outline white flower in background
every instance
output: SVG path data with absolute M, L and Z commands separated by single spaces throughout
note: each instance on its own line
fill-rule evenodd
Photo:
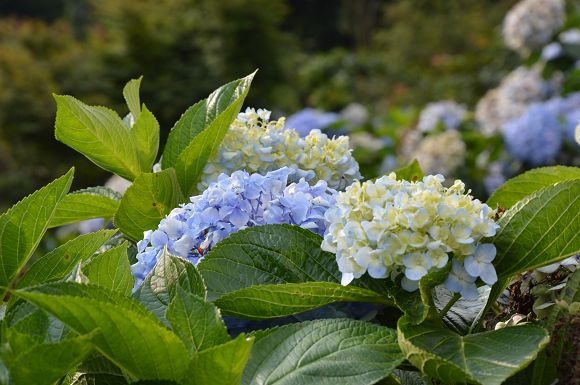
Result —
M 545 44 L 549 42 L 552 37 L 563 25 L 565 16 L 565 2 L 562 0 L 523 0 L 518 3 L 507 13 L 503 23 L 503 34 L 506 45 L 522 55 L 526 56 L 532 51 L 541 47 Z
M 480 126 L 481 132 L 487 135 L 491 135 L 502 132 L 504 124 L 509 121 L 522 115 L 530 104 L 536 102 L 548 99 L 552 94 L 557 93 L 559 86 L 556 81 L 549 82 L 542 78 L 541 71 L 539 67 L 528 68 L 524 67 L 518 67 L 504 78 L 497 88 L 488 91 L 478 103 L 476 107 L 475 116 Z
M 426 137 L 420 142 L 411 158 L 416 158 L 426 174 L 433 174 L 439 172 L 445 175 L 451 175 L 463 164 L 466 151 L 466 146 L 458 132 L 453 130 Z
M 457 129 L 464 119 L 465 119 L 467 111 L 464 107 L 453 101 L 447 100 L 427 104 L 427 105 L 421 112 L 417 127 L 420 131 L 425 132 L 432 131 L 441 125 L 445 130 L 453 129 Z
M 559 34 L 558 38 L 562 44 L 571 45 L 580 45 L 580 29 L 578 28 L 573 28 L 568 30 L 567 30 Z
M 369 117 L 369 113 L 366 107 L 361 104 L 357 103 L 349 103 L 340 113 L 341 118 L 350 124 L 351 127 L 356 127 L 360 126 L 364 124 L 368 121 Z
M 401 181 L 396 179 L 396 175 L 392 173 L 375 181 L 355 182 L 336 197 L 336 205 L 329 208 L 325 215 L 327 227 L 321 249 L 335 253 L 338 266 L 342 274 L 342 283 L 345 285 L 367 273 L 374 278 L 395 278 L 402 275 L 401 286 L 410 292 L 417 288 L 419 280 L 429 272 L 445 267 L 452 255 L 458 266 L 452 272 L 450 291 L 471 295 L 478 277 L 489 283 L 495 273 L 492 265 L 494 246 L 480 243 L 482 238 L 495 235 L 498 225 L 493 221 L 494 211 L 485 204 L 465 193 L 465 187 L 461 181 L 457 181 L 449 188 L 443 187 L 444 176 L 440 175 L 430 175 L 417 182 Z M 463 262 L 468 263 L 469 272 L 463 266 Z
M 270 112 L 266 110 L 249 108 L 244 112 L 239 114 L 237 119 L 232 124 L 217 152 L 207 163 L 197 187 L 199 191 L 203 191 L 223 173 L 229 175 L 238 170 L 262 174 L 287 166 L 295 171 L 290 180 L 297 182 L 301 177 L 312 184 L 319 180 L 325 180 L 330 188 L 342 189 L 357 179 L 361 178 L 358 164 L 351 154 L 348 137 L 342 136 L 330 139 L 319 130 L 311 130 L 304 139 L 294 130 L 286 127 L 284 118 L 269 122 Z

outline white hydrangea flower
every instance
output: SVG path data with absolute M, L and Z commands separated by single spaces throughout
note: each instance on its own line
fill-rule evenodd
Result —
M 506 45 L 522 55 L 526 56 L 532 51 L 541 47 L 548 42 L 549 42 L 555 32 L 563 26 L 565 15 L 565 2 L 562 0 L 523 0 L 518 3 L 507 13 L 503 23 L 503 34 Z
M 458 180 L 449 188 L 443 187 L 444 176 L 440 175 L 430 175 L 417 182 L 397 180 L 395 173 L 373 181 L 360 182 L 356 181 L 337 196 L 336 205 L 328 209 L 325 215 L 327 226 L 321 249 L 335 253 L 338 266 L 342 274 L 342 284 L 345 285 L 367 273 L 374 278 L 396 277 L 402 275 L 401 286 L 410 292 L 417 288 L 419 280 L 429 272 L 443 268 L 453 255 L 455 264 L 459 264 L 452 273 L 450 290 L 470 295 L 478 277 L 488 284 L 492 283 L 495 271 L 490 263 L 495 255 L 494 245 L 480 243 L 482 238 L 495 235 L 498 226 L 493 219 L 495 212 L 485 204 L 465 193 L 465 185 Z M 463 267 L 465 261 L 468 271 Z
M 304 139 L 294 130 L 286 127 L 284 117 L 274 121 L 269 121 L 271 111 L 249 108 L 244 112 L 239 114 L 237 118 L 232 124 L 217 152 L 207 163 L 197 187 L 199 191 L 203 191 L 223 173 L 228 175 L 237 170 L 242 170 L 263 175 L 270 171 L 287 166 L 295 171 L 290 180 L 295 182 L 302 178 L 309 181 L 325 180 L 330 188 L 342 189 L 357 179 L 361 178 L 358 164 L 351 154 L 348 137 L 329 138 L 319 130 L 312 130 Z
M 419 143 L 412 157 L 416 159 L 420 164 L 423 170 L 428 174 L 440 172 L 446 175 L 452 175 L 464 162 L 466 151 L 466 146 L 458 132 L 454 130 L 450 130 L 439 134 L 428 136 Z
M 430 103 L 421 111 L 417 127 L 420 131 L 425 132 L 433 131 L 436 128 L 441 124 L 446 129 L 457 129 L 465 118 L 467 114 L 466 108 L 451 100 L 437 101 L 439 102 Z

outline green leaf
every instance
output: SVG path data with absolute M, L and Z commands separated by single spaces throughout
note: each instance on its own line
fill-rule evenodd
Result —
M 143 105 L 142 111 L 138 118 L 135 118 L 135 122 L 132 128 L 138 160 L 139 160 L 141 170 L 149 171 L 152 170 L 153 165 L 155 162 L 159 148 L 159 133 L 160 129 L 158 121 L 152 113 Z
M 142 169 L 138 158 L 134 136 L 130 128 L 126 127 L 120 117 L 113 111 L 107 108 L 98 106 L 89 106 L 70 96 L 53 95 L 57 104 L 57 110 L 55 126 L 55 138 L 84 155 L 95 164 L 104 169 L 127 179 L 132 180 L 141 173 L 148 170 Z
M 179 157 L 191 143 L 194 138 L 208 127 L 223 112 L 231 105 L 237 102 L 240 97 L 243 98 L 247 93 L 255 72 L 245 78 L 234 81 L 222 86 L 216 90 L 206 99 L 200 101 L 187 109 L 172 129 L 169 134 L 164 150 L 162 158 L 162 164 L 163 168 L 174 167 L 177 163 Z
M 499 206 L 505 209 L 511 208 L 516 203 L 527 196 L 541 189 L 567 180 L 580 179 L 580 168 L 576 167 L 556 166 L 551 167 L 543 167 L 530 170 L 509 180 L 501 186 L 492 194 L 487 203 L 491 207 Z
M 97 232 L 81 235 L 58 247 L 40 258 L 36 259 L 26 268 L 26 272 L 23 278 L 17 282 L 16 287 L 21 288 L 47 282 L 63 279 L 79 261 L 85 260 L 89 258 L 116 233 L 116 230 L 101 230 Z
M 82 362 L 71 377 L 71 378 L 67 385 L 127 385 L 128 383 L 120 369 L 110 361 L 101 355 L 96 354 Z
M 308 384 L 331 385 L 358 385 L 373 384 L 387 376 L 405 359 L 397 344 L 397 337 L 395 331 L 385 327 L 365 322 L 345 319 L 333 319 L 331 320 L 320 320 L 288 325 L 262 333 L 257 333 L 251 356 L 243 375 L 242 384 L 247 385 L 293 385 Z
M 0 288 L 2 288 L 2 299 L 6 291 L 26 264 L 41 240 L 51 221 L 58 203 L 65 195 L 70 187 L 73 177 L 74 169 L 71 169 L 64 175 L 19 202 L 8 211 L 0 216 Z
M 572 255 L 580 253 L 580 191 L 580 180 L 570 180 L 536 191 L 520 201 L 503 215 L 498 222 L 500 227 L 493 241 L 497 249 L 497 255 L 494 262 L 498 277 L 508 277 L 517 273 L 552 263 Z
M 142 76 L 137 79 L 132 79 L 127 83 L 123 89 L 123 95 L 127 105 L 135 121 L 138 120 L 141 112 L 140 103 L 140 98 L 139 91 L 141 82 L 143 77 Z
M 184 374 L 188 364 L 188 352 L 181 340 L 136 302 L 111 291 L 98 286 L 67 283 L 60 283 L 37 287 L 31 290 L 18 290 L 15 294 L 49 312 L 80 334 L 86 334 L 99 329 L 98 334 L 93 337 L 93 343 L 97 350 L 132 377 L 144 379 L 160 379 L 179 380 Z
M 412 325 L 406 317 L 401 317 L 398 322 L 398 338 L 399 344 L 408 361 L 424 372 L 446 384 L 463 383 L 467 382 L 488 385 L 498 385 L 511 376 L 529 364 L 549 341 L 549 337 L 547 331 L 539 326 L 528 324 L 464 336 L 460 336 L 436 323 L 429 321 L 419 325 Z
M 420 165 L 415 158 L 409 165 L 393 170 L 396 174 L 398 180 L 405 180 L 413 182 L 421 180 L 424 176 L 424 173 Z
M 227 293 L 254 285 L 267 284 L 296 283 L 317 281 L 330 282 L 340 282 L 340 274 L 333 254 L 320 250 L 322 238 L 308 230 L 296 226 L 284 225 L 266 225 L 253 227 L 234 233 L 219 243 L 200 261 L 198 268 L 203 277 L 208 289 L 208 297 L 212 300 Z
M 74 333 L 60 321 L 54 317 L 30 303 L 26 302 L 21 299 L 10 304 L 6 312 L 5 323 L 6 328 L 26 335 L 34 344 L 45 343 L 54 343 L 65 339 Z
M 175 207 L 184 200 L 178 185 L 174 170 L 169 169 L 154 173 L 144 173 L 138 176 L 133 183 L 126 191 L 122 199 L 114 220 L 115 225 L 126 235 L 134 241 L 142 239 L 144 231 L 156 229 L 160 221 Z
M 343 286 L 337 283 L 325 282 L 307 282 L 305 283 L 295 283 L 253 286 L 228 293 L 216 300 L 216 304 L 225 314 L 248 319 L 265 319 L 286 316 L 314 309 L 331 303 L 343 301 L 348 302 L 369 302 L 390 304 L 389 300 L 384 296 L 369 290 L 353 286 Z
M 113 218 L 119 206 L 121 195 L 117 192 L 109 188 L 99 186 L 76 191 L 67 195 L 59 202 L 49 226 L 56 227 L 84 220 L 96 218 L 104 218 L 106 219 Z
M 2 350 L 1 356 L 10 371 L 10 375 L 15 384 L 21 384 L 50 385 L 54 383 L 72 369 L 89 354 L 93 348 L 91 341 L 95 333 L 80 336 L 63 340 L 56 343 L 31 344 L 19 333 L 13 330 L 7 330 L 7 339 L 10 347 L 10 351 Z
M 248 338 L 245 334 L 241 334 L 235 339 L 230 341 L 199 352 L 193 355 L 193 358 L 186 374 L 181 383 L 185 385 L 204 385 L 208 384 L 217 385 L 226 385 L 239 384 L 244 368 L 252 350 L 253 338 Z
M 202 277 L 193 264 L 181 258 L 172 256 L 165 250 L 158 259 L 156 264 L 134 295 L 135 298 L 160 319 L 163 323 L 168 324 L 165 318 L 166 310 L 177 291 L 177 287 L 180 287 L 186 291 L 203 299 L 206 299 L 206 289 Z
M 135 282 L 131 272 L 129 260 L 127 254 L 128 242 L 123 242 L 122 244 L 105 251 L 94 258 L 83 268 L 84 274 L 88 277 L 90 282 L 120 293 L 126 296 L 130 295 Z
M 180 151 L 175 163 L 166 163 L 164 167 L 174 167 L 182 190 L 187 195 L 192 195 L 196 190 L 196 185 L 204 167 L 211 155 L 215 153 L 228 130 L 230 125 L 239 112 L 246 96 L 255 73 L 253 73 L 244 78 L 233 82 L 217 90 L 207 98 L 206 125 L 204 129 L 191 139 L 184 149 Z M 190 127 L 189 132 L 197 130 Z
M 191 353 L 209 348 L 229 341 L 230 337 L 221 316 L 219 309 L 214 305 L 191 293 L 184 290 L 178 285 L 176 294 L 167 308 L 166 317 L 175 332 L 182 340 Z
M 484 313 L 484 308 L 487 302 L 491 289 L 489 286 L 482 286 L 478 288 L 479 296 L 476 300 L 468 300 L 464 298 L 460 298 L 447 312 L 443 319 L 446 326 L 459 334 L 464 335 L 470 333 L 476 324 L 480 320 Z M 438 311 L 444 308 L 455 295 L 443 286 L 436 286 L 433 298 Z

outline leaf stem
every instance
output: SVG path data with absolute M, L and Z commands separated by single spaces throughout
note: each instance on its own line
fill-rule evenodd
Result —
M 441 311 L 439 314 L 441 319 L 443 319 L 449 310 L 461 297 L 462 296 L 458 293 L 454 293 L 453 297 L 450 300 Z

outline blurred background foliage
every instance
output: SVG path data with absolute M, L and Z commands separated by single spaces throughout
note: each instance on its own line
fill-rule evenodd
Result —
M 13 202 L 61 174 L 73 163 L 77 168 L 75 188 L 104 183 L 106 175 L 53 138 L 55 106 L 50 93 L 71 94 L 87 103 L 110 106 L 123 115 L 127 112 L 122 100 L 121 89 L 127 80 L 143 75 L 142 99 L 161 122 L 163 138 L 185 109 L 222 84 L 260 68 L 246 105 L 268 108 L 276 115 L 286 115 L 308 106 L 337 112 L 353 102 L 362 104 L 375 116 L 382 116 L 378 135 L 390 135 L 397 126 L 416 118 L 416 114 L 393 111 L 396 106 L 420 107 L 433 100 L 453 99 L 472 108 L 479 98 L 518 63 L 518 57 L 502 45 L 501 19 L 516 0 L 346 0 L 338 1 L 302 0 L 51 0 L 0 1 L 0 210 L 10 206 Z

